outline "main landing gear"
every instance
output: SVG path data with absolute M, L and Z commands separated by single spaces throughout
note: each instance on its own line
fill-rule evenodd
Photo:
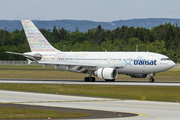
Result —
M 95 82 L 96 78 L 95 80 L 95 77 L 92 77 L 93 73 L 94 72 L 88 72 L 88 77 L 85 77 L 84 80 L 86 82 Z
M 86 82 L 94 82 L 95 81 L 95 77 L 85 77 L 84 80 Z
M 155 73 L 150 73 L 150 77 L 149 82 L 154 82 L 154 79 Z

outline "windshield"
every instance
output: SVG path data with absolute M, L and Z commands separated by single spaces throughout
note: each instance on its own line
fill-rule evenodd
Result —
M 161 58 L 161 61 L 171 60 L 169 58 Z

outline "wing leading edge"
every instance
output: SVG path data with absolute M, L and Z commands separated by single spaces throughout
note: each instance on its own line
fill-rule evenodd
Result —
M 92 64 L 84 63 L 70 62 L 65 61 L 67 62 L 59 62 L 55 61 L 49 62 L 50 61 L 47 62 L 43 61 L 39 61 L 37 62 L 41 64 L 52 65 L 62 65 L 69 66 L 67 65 L 74 66 L 80 66 L 86 68 L 90 67 L 91 68 L 100 68 L 101 67 L 106 68 L 104 67 L 115 68 L 116 69 L 123 68 L 123 66 L 119 65 L 115 65 L 101 64 L 94 64 L 90 63 Z

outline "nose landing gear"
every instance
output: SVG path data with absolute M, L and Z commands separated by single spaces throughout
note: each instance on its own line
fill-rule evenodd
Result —
M 154 78 L 150 78 L 149 81 L 150 82 L 154 82 Z
M 149 74 L 150 76 L 149 82 L 154 82 L 154 79 L 155 73 L 151 73 Z

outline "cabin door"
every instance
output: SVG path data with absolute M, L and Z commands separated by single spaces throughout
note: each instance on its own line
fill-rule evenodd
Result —
M 111 58 L 109 56 L 107 59 L 107 64 L 110 65 L 111 63 Z

